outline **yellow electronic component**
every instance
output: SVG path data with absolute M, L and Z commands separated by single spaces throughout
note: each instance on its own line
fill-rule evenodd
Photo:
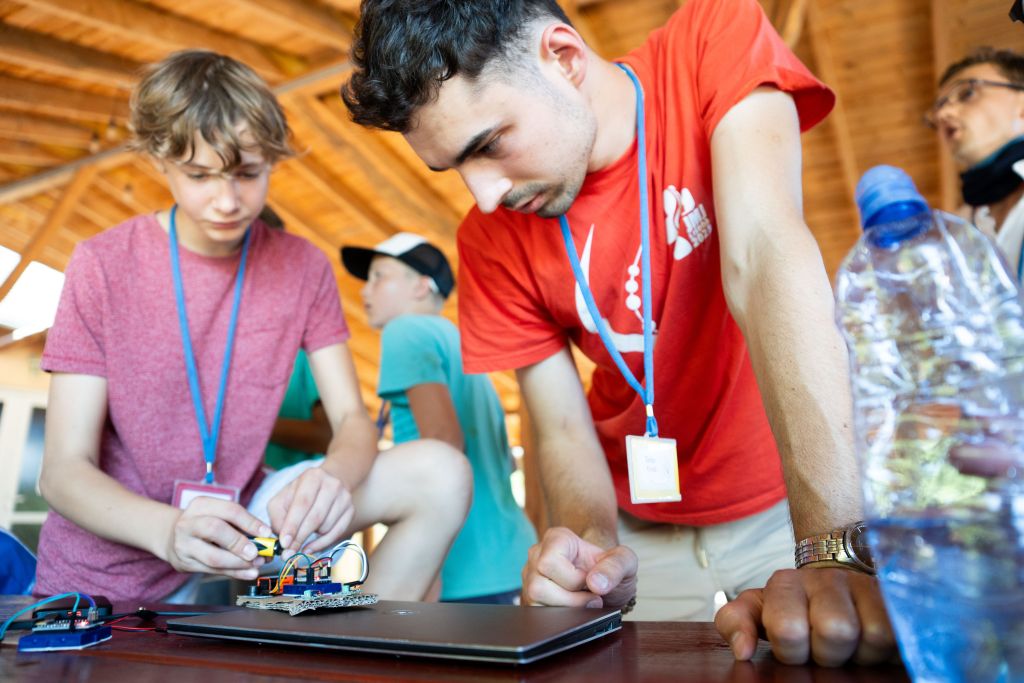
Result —
M 258 556 L 272 558 L 274 555 L 282 553 L 283 549 L 278 539 L 273 537 L 248 537 L 256 545 Z

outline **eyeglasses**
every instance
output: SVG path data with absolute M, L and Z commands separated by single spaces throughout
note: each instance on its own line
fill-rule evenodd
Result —
M 175 161 L 173 163 L 181 169 L 189 180 L 198 183 L 206 182 L 218 178 L 232 182 L 247 183 L 259 180 L 270 170 L 270 164 L 266 163 L 244 165 L 229 172 L 225 171 L 216 171 L 203 167 L 196 167 L 187 162 Z
M 1024 85 L 1007 82 L 1000 82 L 981 79 L 964 79 L 956 82 L 945 94 L 938 97 L 924 115 L 924 123 L 931 128 L 937 128 L 938 116 L 941 110 L 948 104 L 962 105 L 976 101 L 980 90 L 985 87 L 999 87 L 1019 91 L 1024 91 Z

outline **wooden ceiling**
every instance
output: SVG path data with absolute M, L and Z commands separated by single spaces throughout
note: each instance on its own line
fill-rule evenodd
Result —
M 154 168 L 125 149 L 128 97 L 139 67 L 178 49 L 201 47 L 227 53 L 250 64 L 274 87 L 289 116 L 301 155 L 280 165 L 272 180 L 269 201 L 291 231 L 315 242 L 333 261 L 353 337 L 352 345 L 367 402 L 374 406 L 378 338 L 367 326 L 358 295 L 360 284 L 341 270 L 336 251 L 342 243 L 372 244 L 401 229 L 423 231 L 454 259 L 454 232 L 472 200 L 455 173 L 431 174 L 397 135 L 366 131 L 350 123 L 337 92 L 348 71 L 347 53 L 358 10 L 358 0 L 0 0 L 0 244 L 23 254 L 22 263 L 0 288 L 1 299 L 30 260 L 63 270 L 75 244 L 132 215 L 168 206 L 170 198 Z M 936 77 L 944 66 L 977 45 L 1024 46 L 1024 27 L 1007 19 L 1011 0 L 760 0 L 774 23 L 809 68 L 836 90 L 840 103 L 827 121 L 804 137 L 805 212 L 831 275 L 859 233 L 851 192 L 861 172 L 877 163 L 903 166 L 936 205 L 954 207 L 958 180 L 935 135 L 921 124 L 921 115 L 933 97 Z M 636 46 L 686 0 L 562 0 L 581 33 L 603 56 L 614 57 Z M 519 404 L 511 374 L 494 376 L 507 411 L 514 412 Z M 445 311 L 455 318 L 454 302 Z

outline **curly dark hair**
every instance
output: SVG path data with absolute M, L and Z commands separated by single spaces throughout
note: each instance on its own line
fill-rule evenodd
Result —
M 948 82 L 965 69 L 980 64 L 991 64 L 997 68 L 1004 77 L 1014 83 L 1024 85 L 1024 55 L 1014 51 L 989 47 L 982 47 L 975 50 L 962 59 L 950 65 L 943 74 L 939 81 L 940 87 Z
M 409 129 L 415 110 L 435 98 L 442 83 L 458 74 L 475 81 L 488 66 L 510 71 L 514 64 L 523 62 L 526 37 L 531 23 L 540 17 L 548 17 L 572 25 L 555 0 L 362 0 L 352 55 L 355 71 L 349 82 L 342 87 L 341 95 L 355 122 L 365 126 L 404 133 Z

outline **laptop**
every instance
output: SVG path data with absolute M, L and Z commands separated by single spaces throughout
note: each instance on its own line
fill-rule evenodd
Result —
M 293 616 L 273 610 L 241 609 L 192 617 L 171 619 L 167 623 L 168 632 L 193 636 L 355 651 L 361 653 L 400 655 L 513 664 L 527 664 L 602 637 L 621 628 L 620 610 L 559 607 L 525 607 L 460 603 L 436 603 L 380 601 L 376 605 Z

